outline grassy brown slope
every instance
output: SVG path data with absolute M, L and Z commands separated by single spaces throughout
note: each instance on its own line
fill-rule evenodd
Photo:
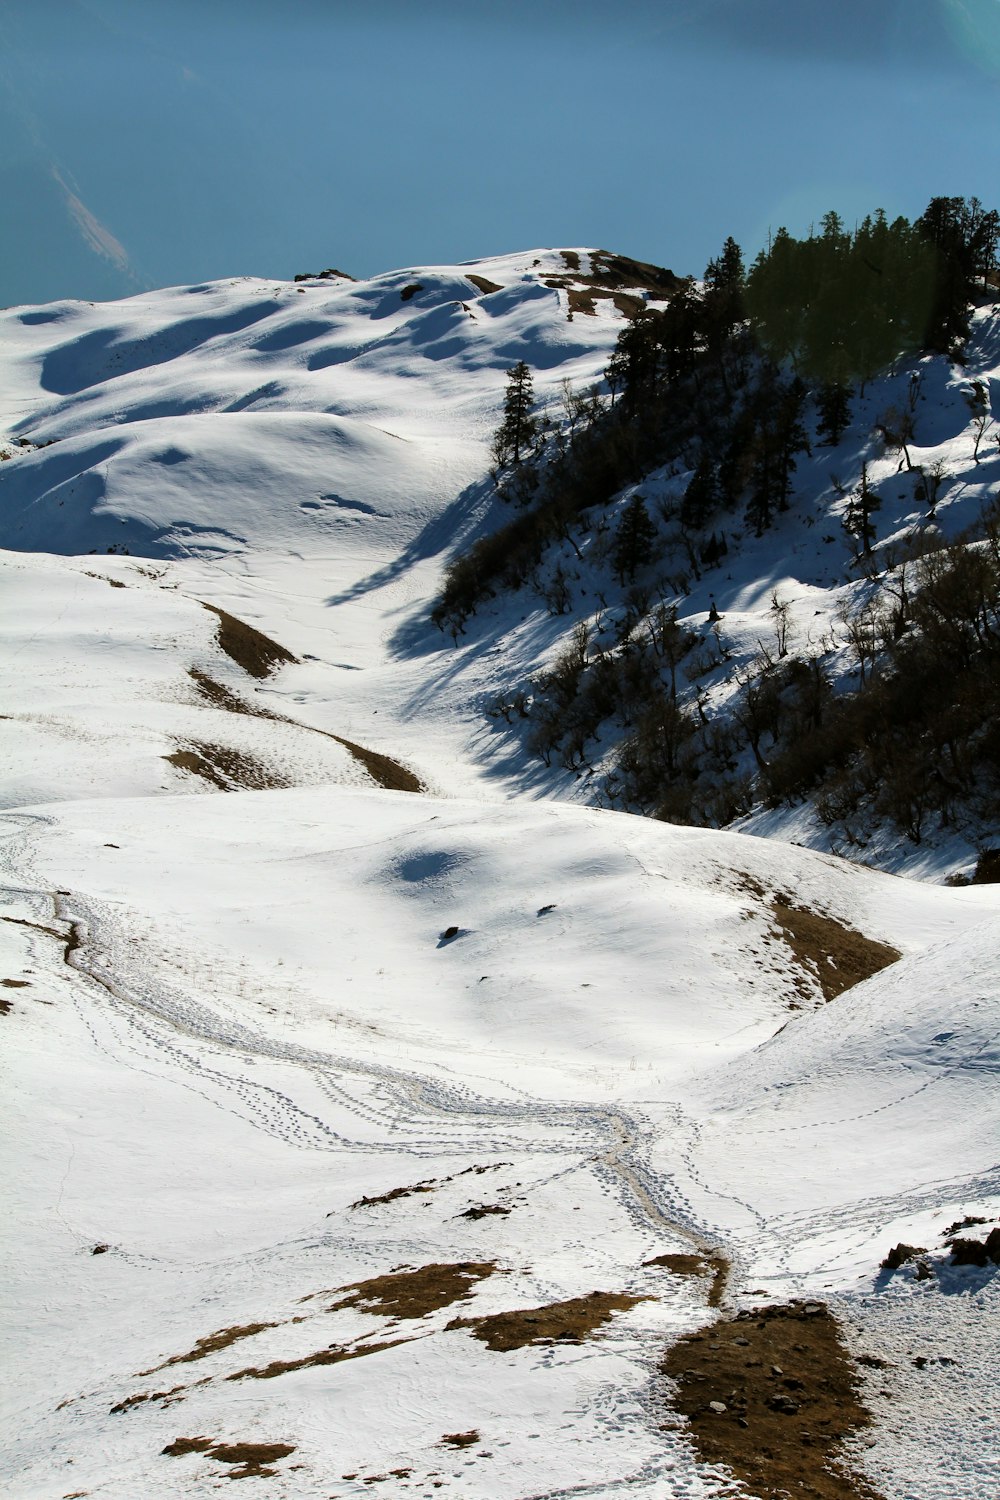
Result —
M 676 1385 L 675 1406 L 687 1419 L 687 1431 L 704 1461 L 725 1466 L 761 1500 L 881 1500 L 874 1490 L 848 1470 L 842 1449 L 844 1439 L 868 1425 L 871 1417 L 859 1399 L 856 1373 L 834 1317 L 824 1304 L 795 1302 L 746 1311 L 682 1339 L 669 1350 L 661 1369 Z

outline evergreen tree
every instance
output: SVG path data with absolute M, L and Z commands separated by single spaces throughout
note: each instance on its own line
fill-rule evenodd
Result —
M 688 485 L 680 506 L 679 520 L 683 529 L 698 531 L 704 528 L 718 509 L 722 499 L 717 472 L 714 464 L 707 455 L 703 454 Z
M 532 375 L 528 365 L 522 360 L 506 372 L 508 380 L 504 405 L 504 419 L 493 440 L 493 453 L 498 468 L 510 463 L 520 464 L 524 452 L 529 446 L 537 432 L 537 424 L 532 414 L 534 403 Z
M 637 570 L 651 560 L 652 547 L 657 537 L 656 528 L 649 515 L 641 495 L 635 494 L 626 504 L 618 527 L 612 557 L 612 564 L 615 572 L 622 584 L 634 577 Z
M 826 382 L 820 389 L 816 397 L 818 413 L 818 432 L 828 446 L 836 446 L 851 422 L 851 398 L 853 394 L 851 387 L 838 381 Z
M 745 273 L 741 248 L 730 236 L 726 241 L 719 259 L 710 260 L 705 272 L 705 290 L 703 300 L 703 317 L 707 347 L 719 362 L 722 375 L 725 383 L 725 369 L 722 357 L 735 329 L 745 319 L 744 298 Z
M 842 522 L 843 528 L 848 535 L 856 539 L 864 556 L 870 556 L 876 533 L 871 517 L 881 506 L 881 500 L 869 485 L 867 473 L 867 462 L 862 467 L 862 473 L 859 487 L 851 496 Z
M 659 362 L 658 339 L 658 315 L 649 313 L 644 310 L 622 328 L 606 371 L 606 380 L 614 398 L 620 394 L 622 407 L 626 414 L 632 415 L 655 389 Z

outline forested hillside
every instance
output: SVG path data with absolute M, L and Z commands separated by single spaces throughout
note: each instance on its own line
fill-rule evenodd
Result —
M 1000 216 L 974 199 L 936 198 L 915 222 L 874 214 L 850 231 L 832 211 L 805 240 L 779 230 L 749 268 L 732 238 L 704 272 L 664 297 L 650 293 L 621 330 L 601 382 L 584 389 L 565 384 L 560 402 L 534 403 L 531 368 L 523 359 L 508 371 L 507 401 L 494 444 L 496 494 L 507 509 L 451 562 L 433 619 L 457 643 L 484 639 L 512 614 L 544 609 L 564 626 L 541 671 L 512 654 L 509 689 L 485 707 L 504 736 L 582 783 L 587 799 L 676 821 L 719 825 L 782 818 L 807 840 L 878 859 L 892 843 L 947 839 L 982 853 L 1000 816 L 1000 538 L 998 429 L 994 418 L 1000 342 L 997 259 Z

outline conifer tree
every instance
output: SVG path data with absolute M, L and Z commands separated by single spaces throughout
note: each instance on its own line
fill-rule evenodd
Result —
M 842 523 L 845 532 L 859 543 L 862 556 L 870 556 L 876 533 L 871 517 L 881 506 L 881 500 L 869 485 L 867 473 L 867 462 L 862 467 L 861 481 L 857 490 L 851 496 Z
M 816 397 L 818 413 L 818 432 L 828 446 L 836 446 L 851 422 L 851 398 L 853 393 L 850 386 L 839 381 L 832 381 L 824 384 L 820 389 Z
M 707 455 L 703 453 L 688 485 L 680 506 L 679 521 L 685 530 L 702 530 L 712 518 L 721 504 L 722 496 L 716 467 Z
M 525 450 L 529 446 L 537 431 L 537 424 L 532 414 L 534 403 L 532 374 L 528 366 L 522 359 L 506 372 L 508 381 L 504 404 L 504 418 L 493 439 L 493 455 L 499 468 L 509 463 L 520 464 Z
M 649 515 L 641 495 L 636 494 L 626 503 L 617 531 L 612 558 L 614 571 L 622 583 L 633 578 L 637 570 L 651 559 L 651 550 L 657 535 L 656 528 Z

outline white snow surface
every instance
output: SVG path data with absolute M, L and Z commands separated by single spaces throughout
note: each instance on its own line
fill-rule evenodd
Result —
M 998 1492 L 997 1270 L 949 1267 L 942 1235 L 955 1220 L 999 1216 L 1000 890 L 903 880 L 773 838 L 677 828 L 582 805 L 581 795 L 503 751 L 480 717 L 502 646 L 537 661 L 557 647 L 562 626 L 515 603 L 498 638 L 456 648 L 425 624 L 446 551 L 482 524 L 490 501 L 485 474 L 508 366 L 526 358 L 543 401 L 599 377 L 621 323 L 610 302 L 568 320 L 561 251 L 535 251 L 460 267 L 414 268 L 366 282 L 237 280 L 97 305 L 69 303 L 2 313 L 0 521 L 3 655 L 0 664 L 0 949 L 5 1127 L 4 1493 L 15 1499 L 200 1497 L 227 1481 L 227 1466 L 202 1453 L 163 1454 L 181 1436 L 289 1446 L 254 1491 L 272 1498 L 450 1494 L 465 1500 L 733 1496 L 733 1481 L 699 1461 L 670 1407 L 658 1360 L 671 1340 L 714 1319 L 704 1284 L 645 1264 L 664 1251 L 717 1250 L 733 1262 L 724 1312 L 799 1295 L 829 1301 L 853 1350 L 889 1362 L 865 1377 L 873 1420 L 852 1461 L 888 1500 L 993 1500 Z M 777 895 L 897 949 L 901 959 L 827 1004 L 775 925 Z M 646 1296 L 584 1342 L 492 1351 L 451 1319 L 572 1298 L 596 1289 Z M 494 1263 L 465 1300 L 412 1320 L 317 1296 L 400 1268 L 450 1262 Z M 298 658 L 258 681 L 225 654 L 209 604 L 261 628 Z M 259 790 L 218 790 L 177 754 L 206 744 L 257 769 Z M 380 788 L 342 740 L 397 758 L 424 783 L 418 795 Z M 777 580 L 736 578 L 729 602 L 750 641 Z M 897 1241 L 926 1246 L 935 1276 L 879 1269 Z M 256 1379 L 239 1372 L 373 1343 L 379 1350 Z M 798 608 L 833 609 L 803 563 Z M 469 1447 L 441 1445 L 445 1434 L 476 1432 Z M 221 1329 L 240 1336 L 197 1349 Z

